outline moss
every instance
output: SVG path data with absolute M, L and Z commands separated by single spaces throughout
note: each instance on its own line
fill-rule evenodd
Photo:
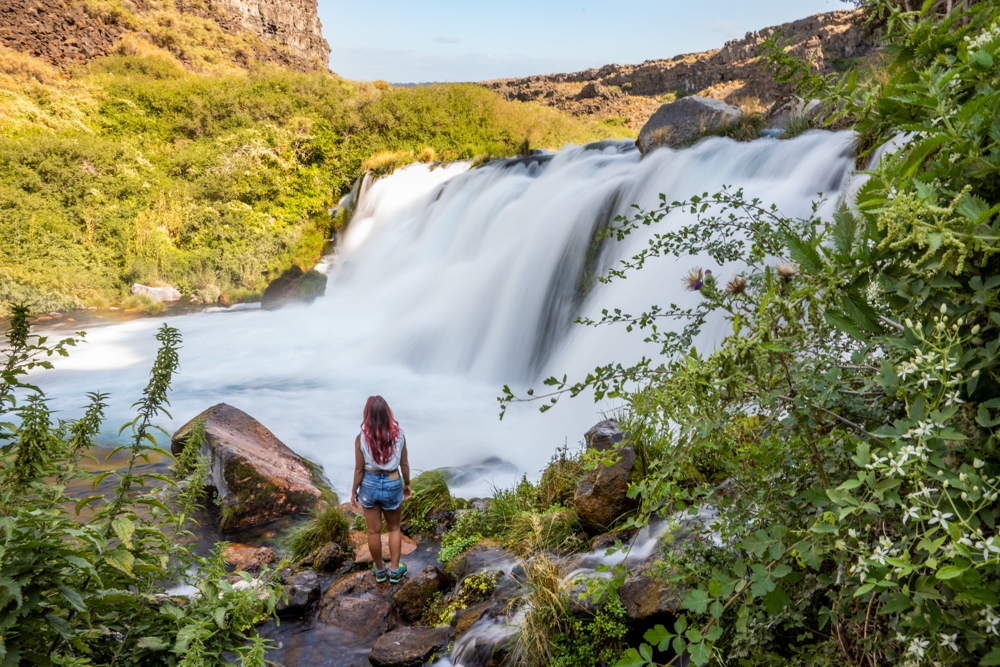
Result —
M 420 622 L 422 626 L 445 626 L 450 625 L 456 613 L 474 605 L 489 599 L 496 587 L 502 572 L 498 570 L 491 570 L 469 575 L 462 582 L 458 590 L 450 595 L 444 596 L 438 593 L 433 596 Z
M 287 514 L 304 511 L 315 506 L 317 499 L 311 494 L 305 491 L 295 491 L 279 488 L 270 480 L 262 476 L 241 457 L 226 463 L 224 473 L 225 481 L 231 492 L 222 502 L 219 524 L 219 531 L 226 532 L 242 529 L 272 520 Z

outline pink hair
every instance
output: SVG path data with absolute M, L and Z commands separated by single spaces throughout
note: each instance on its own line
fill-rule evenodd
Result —
M 375 462 L 382 464 L 388 462 L 392 455 L 395 441 L 399 438 L 399 425 L 385 399 L 380 396 L 372 396 L 367 400 L 364 410 L 361 428 Z

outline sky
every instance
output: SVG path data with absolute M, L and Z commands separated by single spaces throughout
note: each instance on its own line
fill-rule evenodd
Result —
M 727 39 L 742 38 L 747 32 L 828 11 L 851 8 L 839 0 L 475 0 L 317 0 L 324 35 L 331 47 L 330 69 L 348 79 L 384 80 L 394 83 L 469 81 L 573 71 L 614 63 L 629 64 L 721 47 Z

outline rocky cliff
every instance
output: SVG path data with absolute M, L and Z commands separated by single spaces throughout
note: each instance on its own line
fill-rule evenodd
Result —
M 256 62 L 273 62 L 304 70 L 327 66 L 330 49 L 323 37 L 315 0 L 103 0 L 1 0 L 0 5 L 0 46 L 31 54 L 64 69 L 115 52 L 132 53 L 144 43 L 167 51 L 191 69 L 201 69 L 208 63 L 247 66 Z
M 789 44 L 788 51 L 811 60 L 820 71 L 830 72 L 849 64 L 851 59 L 871 54 L 877 46 L 858 24 L 858 11 L 842 10 L 817 15 L 793 22 L 747 34 L 743 39 L 729 41 L 720 49 L 700 53 L 680 55 L 673 58 L 647 61 L 638 65 L 610 65 L 578 72 L 489 81 L 482 83 L 509 98 L 555 106 L 579 115 L 624 116 L 635 131 L 660 104 L 660 98 L 666 94 L 695 94 L 735 103 L 750 102 L 766 106 L 788 90 L 774 80 L 756 60 L 762 42 L 780 30 Z

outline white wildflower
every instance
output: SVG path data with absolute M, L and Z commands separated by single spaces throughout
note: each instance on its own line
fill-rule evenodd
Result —
M 945 633 L 941 633 L 941 637 L 940 646 L 951 649 L 952 651 L 957 652 L 959 651 L 956 641 L 958 635 L 957 633 L 949 635 Z
M 953 513 L 947 512 L 948 513 L 943 513 L 936 509 L 932 511 L 932 517 L 928 524 L 934 525 L 932 524 L 940 523 L 941 527 L 947 530 L 948 526 L 947 520 L 953 517 Z
M 910 518 L 914 519 L 918 521 L 921 519 L 918 508 L 914 507 L 910 507 L 905 509 L 903 517 L 903 523 L 905 524 Z

